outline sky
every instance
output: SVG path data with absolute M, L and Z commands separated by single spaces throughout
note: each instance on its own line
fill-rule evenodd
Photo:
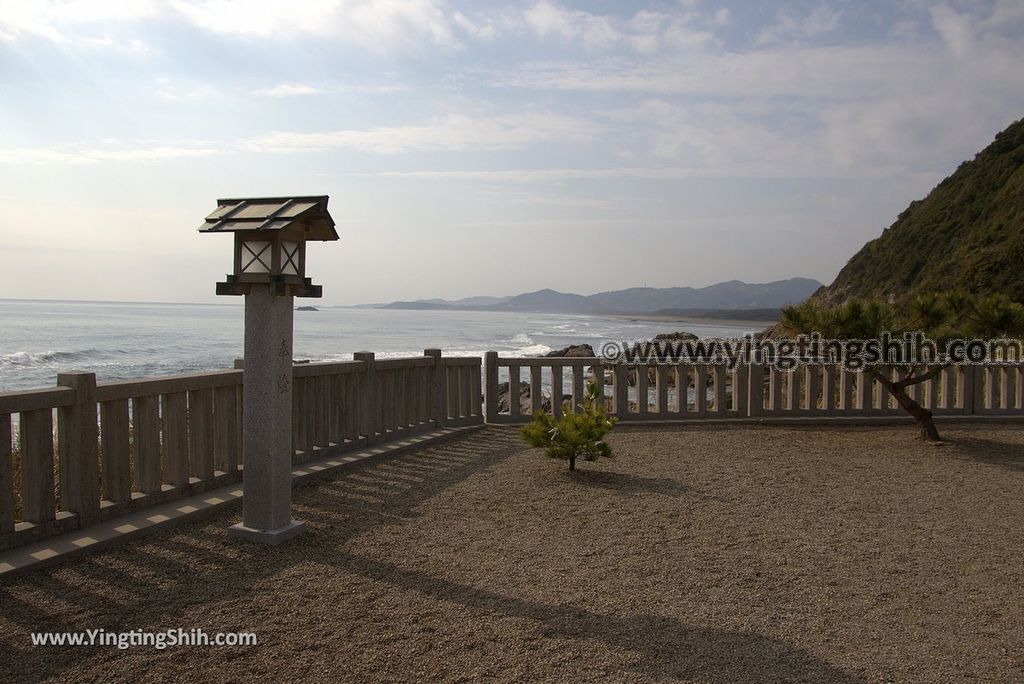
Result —
M 583 294 L 635 286 L 703 286 L 733 278 L 756 283 L 802 275 L 829 282 L 855 251 L 1024 113 L 1024 4 L 1021 0 L 845 2 L 719 2 L 715 0 L 466 2 L 449 0 L 0 0 L 0 298 L 215 302 L 214 285 L 231 267 L 231 239 L 195 232 L 220 197 L 327 194 L 342 240 L 309 245 L 307 274 L 324 287 L 324 304 L 354 304 L 418 298 L 514 294 L 548 287 Z

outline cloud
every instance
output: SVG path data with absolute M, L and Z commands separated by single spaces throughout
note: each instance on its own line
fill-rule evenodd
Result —
M 960 14 L 945 5 L 940 5 L 929 8 L 930 13 L 935 30 L 939 34 L 946 45 L 954 55 L 960 57 L 967 53 L 974 40 L 974 31 L 972 19 L 966 14 Z
M 240 145 L 244 150 L 260 152 L 289 153 L 343 148 L 381 154 L 393 154 L 410 151 L 431 151 L 502 150 L 519 149 L 536 143 L 557 142 L 586 142 L 595 138 L 602 128 L 587 120 L 549 113 L 529 113 L 479 117 L 454 114 L 434 119 L 425 124 L 388 127 L 364 130 L 342 130 L 306 133 L 292 132 L 277 132 L 248 139 Z
M 86 40 L 116 42 L 111 36 L 143 20 L 182 21 L 204 32 L 258 38 L 290 39 L 312 37 L 342 41 L 379 54 L 394 54 L 415 51 L 425 47 L 456 49 L 462 47 L 462 38 L 491 39 L 496 35 L 493 26 L 478 22 L 461 12 L 449 10 L 445 0 L 246 0 L 98 0 L 60 0 L 33 2 L 22 0 L 0 0 L 0 41 L 15 42 L 23 35 L 33 35 L 61 44 L 75 44 Z
M 791 6 L 786 6 L 778 11 L 775 23 L 762 29 L 756 41 L 758 45 L 770 45 L 795 40 L 813 38 L 834 32 L 839 26 L 841 13 L 830 8 L 825 5 L 819 5 L 806 14 L 799 14 Z
M 568 10 L 559 5 L 546 0 L 542 0 L 531 7 L 524 14 L 525 22 L 541 37 L 554 36 L 568 40 L 579 38 L 589 47 L 604 47 L 614 44 L 622 38 L 621 33 L 613 27 L 610 18 L 575 10 Z
M 27 148 L 0 149 L 0 164 L 22 165 L 27 164 L 54 164 L 87 165 L 105 161 L 128 162 L 161 162 L 183 158 L 206 157 L 218 154 L 223 151 L 215 147 L 185 147 L 173 145 L 146 146 L 135 148 L 118 147 L 102 148 L 79 145 L 71 145 L 52 148 L 39 147 Z
M 493 151 L 522 149 L 536 144 L 559 143 L 590 143 L 605 130 L 591 121 L 548 112 L 530 112 L 488 116 L 453 114 L 432 119 L 422 124 L 363 129 L 352 129 L 316 132 L 278 131 L 237 141 L 157 144 L 142 143 L 135 147 L 116 140 L 47 147 L 0 149 L 0 164 L 92 164 L 105 161 L 124 162 L 154 162 L 237 152 L 276 154 L 286 154 L 345 149 L 388 155 L 406 152 L 469 151 Z
M 652 53 L 660 48 L 691 49 L 711 44 L 715 41 L 714 35 L 709 31 L 694 29 L 693 24 L 698 20 L 698 15 L 690 12 L 666 12 L 642 9 L 628 18 L 609 15 L 599 15 L 580 10 L 570 9 L 549 0 L 541 0 L 528 8 L 523 14 L 525 25 L 536 35 L 542 38 L 552 37 L 565 41 L 579 41 L 587 48 L 592 50 L 628 47 L 642 53 Z M 705 18 L 711 23 L 716 23 L 716 15 L 712 14 Z M 728 11 L 723 16 L 727 21 Z
M 618 167 L 614 168 L 562 168 L 540 169 L 476 170 L 387 171 L 370 174 L 374 176 L 449 181 L 475 181 L 493 183 L 547 183 L 571 180 L 641 179 L 656 180 L 675 180 L 697 176 L 693 169 L 656 167 Z
M 389 94 L 404 92 L 410 88 L 403 84 L 340 84 L 336 83 L 315 85 L 300 83 L 281 83 L 273 86 L 251 90 L 251 94 L 262 97 L 279 98 L 299 97 L 307 95 L 320 95 L 338 93 L 356 93 Z
M 652 59 L 610 57 L 599 60 L 524 63 L 514 69 L 489 74 L 493 85 L 548 90 L 607 92 L 638 92 L 678 95 L 729 97 L 861 97 L 920 88 L 920 74 L 937 72 L 947 61 L 939 50 L 925 46 L 870 46 L 830 46 L 765 48 L 746 52 L 716 52 L 704 51 L 683 56 L 659 55 Z
M 320 94 L 326 91 L 319 88 L 305 84 L 287 83 L 282 83 L 269 88 L 259 89 L 252 91 L 253 94 L 265 97 L 279 98 L 317 94 Z
M 16 41 L 22 33 L 41 37 L 57 43 L 70 43 L 76 36 L 67 32 L 70 27 L 82 25 L 97 26 L 109 25 L 114 22 L 129 22 L 152 16 L 157 12 L 157 4 L 148 0 L 126 3 L 113 0 L 62 0 L 58 2 L 26 2 L 22 0 L 0 0 L 0 32 L 7 36 L 9 41 Z

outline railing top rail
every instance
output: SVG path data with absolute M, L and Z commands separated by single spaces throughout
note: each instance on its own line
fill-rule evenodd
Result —
M 13 414 L 26 411 L 57 408 L 72 405 L 75 400 L 76 393 L 73 389 L 62 387 L 21 390 L 0 393 L 0 414 Z
M 482 357 L 439 357 L 449 366 L 476 366 L 482 363 Z
M 524 367 L 537 366 L 560 366 L 567 367 L 587 365 L 587 366 L 609 364 L 605 359 L 598 357 L 498 357 L 497 362 L 498 367 L 507 367 L 512 365 Z
M 364 361 L 343 361 L 339 362 L 325 362 L 293 364 L 293 377 L 307 377 L 327 375 L 332 375 L 358 372 L 363 369 L 366 364 Z
M 380 359 L 375 361 L 376 368 L 380 370 L 395 369 L 418 367 L 426 367 L 433 366 L 436 358 L 432 357 L 420 356 L 422 357 L 398 358 Z
M 195 390 L 207 389 L 241 384 L 243 370 L 226 370 L 208 371 L 197 373 L 112 381 L 97 383 L 96 396 L 97 401 L 109 401 Z

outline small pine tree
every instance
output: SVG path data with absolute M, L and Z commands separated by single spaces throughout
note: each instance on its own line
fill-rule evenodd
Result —
M 535 416 L 532 422 L 522 428 L 521 435 L 531 446 L 545 448 L 547 457 L 568 460 L 570 471 L 575 470 L 576 458 L 582 458 L 588 461 L 594 461 L 601 457 L 612 458 L 612 450 L 603 438 L 614 426 L 616 419 L 605 414 L 602 395 L 596 383 L 591 381 L 587 386 L 580 413 L 566 413 L 558 421 L 550 414 L 542 411 Z

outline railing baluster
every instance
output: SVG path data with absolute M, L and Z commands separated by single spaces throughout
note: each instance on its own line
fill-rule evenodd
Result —
M 11 418 L 10 414 L 0 414 L 0 536 L 12 533 L 15 528 L 15 511 L 16 503 L 14 491 L 13 466 L 13 456 Z
M 316 445 L 321 449 L 329 448 L 330 442 L 331 404 L 330 391 L 331 376 L 317 376 L 315 385 L 316 399 Z
M 1014 409 L 1019 411 L 1024 410 L 1024 377 L 1021 376 L 1021 366 L 1014 366 L 1009 370 L 1014 379 Z
M 237 439 L 238 432 L 236 424 L 236 386 L 231 385 L 216 388 L 214 395 L 215 437 L 214 460 L 215 468 L 220 471 L 231 474 L 236 473 L 240 458 L 240 444 Z
M 472 392 L 471 403 L 472 415 L 477 418 L 475 422 L 479 423 L 482 416 L 482 387 L 481 378 L 482 370 L 480 364 L 474 364 L 471 368 L 471 384 Z
M 613 367 L 614 412 L 619 421 L 626 420 L 629 416 L 628 383 L 628 368 L 623 363 L 617 363 Z
M 53 420 L 52 409 L 41 409 L 20 413 L 19 428 L 21 445 L 21 497 L 24 521 L 37 524 L 44 523 L 55 520 Z
M 191 475 L 201 480 L 211 480 L 214 473 L 214 464 L 212 444 L 212 390 L 195 390 L 187 393 L 188 399 L 189 421 L 189 449 L 191 456 Z
M 78 515 L 77 523 L 80 528 L 98 523 L 100 519 L 100 476 L 98 454 L 98 412 L 96 396 L 96 380 L 95 373 L 72 371 L 57 375 L 57 384 L 74 390 L 74 403 L 57 408 L 58 428 L 60 499 L 60 508 Z
M 542 403 L 542 367 L 538 365 L 534 365 L 530 367 L 531 379 L 530 384 L 531 410 L 531 414 L 536 415 L 541 411 Z
M 768 366 L 770 377 L 770 409 L 772 414 L 780 414 L 783 410 L 783 383 L 784 377 L 783 372 L 773 363 Z
M 558 419 L 562 417 L 563 413 L 563 400 L 564 396 L 563 381 L 563 367 L 558 361 L 554 361 L 551 366 L 552 378 L 552 414 L 554 418 Z
M 940 376 L 942 385 L 941 390 L 941 408 L 946 411 L 951 411 L 956 408 L 954 391 L 956 379 L 956 369 L 953 367 L 948 367 L 943 369 Z
M 749 370 L 747 366 L 738 366 L 731 372 L 732 386 L 732 410 L 737 417 L 743 418 L 749 416 L 749 411 L 748 402 L 750 398 L 748 392 Z
M 298 452 L 304 452 L 306 444 L 305 435 L 305 423 L 303 417 L 304 395 L 304 388 L 307 378 L 293 378 L 292 405 L 292 436 L 293 460 L 298 458 Z
M 683 364 L 679 364 L 675 366 L 676 400 L 676 412 L 680 417 L 684 417 L 688 412 L 689 367 Z
M 637 413 L 640 418 L 645 419 L 649 417 L 649 367 L 645 365 L 639 365 L 634 367 L 636 376 Z
M 1011 401 L 1013 400 L 1014 390 L 1011 382 L 1010 369 L 1005 366 L 999 369 L 999 411 L 1008 411 L 1011 406 Z
M 499 384 L 498 359 L 498 352 L 491 351 L 485 352 L 484 363 L 484 381 L 485 409 L 485 420 L 489 423 L 497 423 L 499 414 L 498 405 Z
M 713 366 L 714 384 L 713 394 L 714 398 L 714 414 L 718 416 L 724 416 L 726 407 L 725 403 L 726 395 L 726 369 L 724 365 L 718 364 Z
M 855 408 L 853 400 L 853 390 L 854 372 L 844 368 L 839 368 L 839 387 L 838 408 L 839 412 L 844 413 L 849 412 Z
M 159 405 L 159 396 L 141 396 L 132 399 L 133 435 L 135 462 L 133 482 L 135 490 L 147 494 L 160 493 L 162 480 L 161 469 L 161 445 Z
M 665 418 L 668 412 L 668 367 L 664 364 L 658 364 L 656 367 L 656 386 L 657 410 L 659 418 Z
M 795 368 L 787 371 L 787 397 L 786 402 L 788 411 L 792 414 L 798 411 L 801 406 L 801 400 L 799 376 L 802 370 L 799 366 Z
M 751 417 L 761 417 L 765 412 L 765 365 L 760 363 L 752 363 L 747 366 L 748 370 L 748 392 L 747 414 Z
M 837 378 L 836 367 L 830 364 L 822 365 L 822 402 L 821 409 L 828 414 L 834 414 L 837 406 Z
M 573 390 L 573 400 L 572 413 L 579 413 L 583 411 L 582 407 L 585 391 L 585 376 L 584 365 L 575 362 L 572 366 Z
M 167 483 L 175 487 L 186 487 L 189 483 L 188 430 L 187 400 L 185 392 L 174 392 L 162 395 L 163 438 L 164 454 L 164 478 Z
M 708 372 L 707 366 L 703 364 L 696 364 L 693 366 L 694 374 L 695 413 L 698 418 L 703 418 L 707 416 L 708 410 L 707 386 Z
M 131 498 L 130 461 L 130 437 L 128 400 L 103 401 L 100 406 L 101 418 L 101 434 L 102 470 L 103 498 L 115 503 L 127 503 Z
M 508 386 L 508 402 L 510 415 L 514 418 L 521 415 L 520 393 L 521 389 L 520 366 L 511 362 L 508 366 L 509 379 Z

